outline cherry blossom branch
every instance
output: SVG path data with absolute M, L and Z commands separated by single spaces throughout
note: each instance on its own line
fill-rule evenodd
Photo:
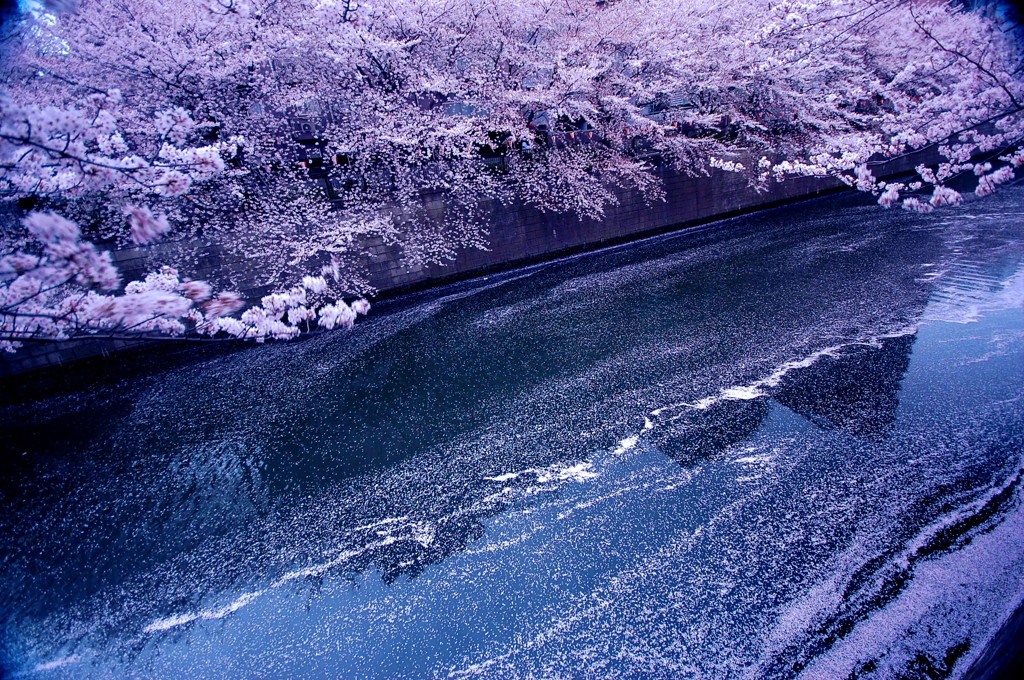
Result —
M 934 33 L 923 25 L 911 6 L 910 14 L 915 24 L 922 32 L 928 38 L 941 50 L 964 60 L 968 62 L 986 76 L 1005 93 L 1016 110 L 1021 110 L 1022 106 L 1020 102 L 1004 81 L 997 76 L 989 69 L 966 53 L 947 47 L 935 37 Z

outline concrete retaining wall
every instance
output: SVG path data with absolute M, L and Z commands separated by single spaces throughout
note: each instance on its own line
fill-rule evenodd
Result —
M 830 178 L 794 178 L 772 186 L 770 192 L 756 193 L 741 175 L 715 170 L 710 176 L 688 177 L 670 170 L 660 170 L 666 194 L 665 202 L 648 203 L 635 191 L 619 191 L 619 204 L 608 208 L 601 221 L 543 212 L 528 206 L 482 205 L 489 218 L 490 244 L 488 250 L 465 250 L 449 264 L 411 267 L 403 263 L 399 248 L 370 240 L 365 243 L 366 259 L 364 263 L 371 283 L 383 297 L 548 258 L 701 223 L 843 188 L 842 183 Z M 0 377 L 45 368 L 138 346 L 143 340 L 78 340 L 61 343 L 31 344 L 0 359 Z M 248 264 L 244 259 L 213 251 L 203 254 L 189 275 L 202 280 L 226 269 L 244 274 Z M 920 152 L 872 168 L 878 177 L 896 176 L 911 171 L 917 164 L 934 162 L 934 152 Z M 147 253 L 141 249 L 127 249 L 115 252 L 115 259 L 128 281 L 147 272 Z M 254 301 L 268 292 L 247 275 L 250 285 L 241 284 L 241 292 Z M 443 211 L 447 207 L 435 197 L 424 195 L 421 199 L 428 210 Z

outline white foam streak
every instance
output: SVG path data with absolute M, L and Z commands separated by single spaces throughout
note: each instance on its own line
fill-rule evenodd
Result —
M 436 540 L 436 529 L 434 523 L 409 521 L 407 516 L 383 519 L 354 528 L 352 532 L 374 531 L 381 539 L 356 548 L 341 551 L 328 561 L 288 572 L 272 583 L 268 588 L 242 594 L 228 604 L 191 613 L 177 614 L 154 621 L 142 629 L 145 634 L 169 630 L 198 621 L 221 619 L 237 611 L 269 592 L 297 580 L 317 577 L 370 551 L 405 541 L 414 542 L 426 549 Z M 484 478 L 490 481 L 501 482 L 511 481 L 525 474 L 534 474 L 537 484 L 548 484 L 554 482 L 583 482 L 600 476 L 588 460 L 573 464 L 557 464 L 542 468 L 533 468 Z M 481 502 L 487 504 L 507 497 L 509 488 L 485 497 Z M 520 492 L 527 496 L 554 489 L 547 487 L 532 486 Z M 635 445 L 636 441 L 634 437 L 630 446 Z
M 621 440 L 616 448 L 613 452 L 613 455 L 619 455 L 635 447 L 639 441 L 639 436 L 631 436 Z M 645 428 L 645 430 L 649 428 Z
M 180 615 L 175 615 L 155 621 L 144 628 L 142 632 L 148 633 L 166 630 L 189 623 L 198 619 L 200 615 L 194 614 L 182 614 Z
M 556 464 L 543 468 L 529 468 L 518 471 L 505 473 L 494 476 L 484 476 L 485 480 L 502 483 L 513 480 L 525 475 L 534 475 L 536 482 L 543 484 L 551 482 L 570 481 L 582 482 L 599 476 L 599 473 L 593 471 L 593 463 L 585 461 L 573 465 L 565 464 Z
M 225 605 L 195 613 L 176 615 L 155 621 L 143 629 L 143 633 L 151 633 L 168 630 L 200 620 L 214 620 L 221 619 L 235 612 L 254 601 L 267 591 L 261 590 L 242 594 L 233 601 Z M 285 581 L 281 580 L 274 587 L 278 586 Z
M 518 472 L 510 472 L 504 474 L 488 477 L 484 477 L 485 480 L 497 482 L 501 483 L 503 482 L 510 481 L 519 477 L 522 474 Z
M 881 347 L 882 341 L 915 333 L 917 329 L 916 324 L 887 333 L 882 333 L 863 340 L 854 341 L 828 347 L 817 351 L 801 359 L 783 363 L 768 376 L 743 385 L 735 385 L 723 388 L 717 394 L 705 397 L 693 402 L 682 402 L 657 408 L 648 414 L 655 417 L 665 412 L 683 407 L 694 410 L 705 410 L 723 401 L 740 401 L 757 399 L 768 395 L 767 390 L 779 386 L 787 375 L 793 371 L 809 367 L 824 357 L 839 357 L 843 350 L 856 346 Z M 644 432 L 654 426 L 649 417 L 645 417 Z
M 75 654 L 44 663 L 38 664 L 31 670 L 34 672 L 42 672 L 52 670 L 71 664 L 76 663 L 82 660 L 81 655 Z
M 593 471 L 593 464 L 589 462 L 582 462 L 575 465 L 566 467 L 557 466 L 553 466 L 542 471 L 538 475 L 536 480 L 540 483 L 545 483 L 551 481 L 564 481 L 569 480 L 581 482 L 598 477 L 600 474 Z
M 735 385 L 721 389 L 718 394 L 706 397 L 694 402 L 684 402 L 677 405 L 696 410 L 705 410 L 719 403 L 726 401 L 741 401 L 757 399 L 766 396 L 765 388 L 774 388 L 781 384 L 784 377 L 792 371 L 811 366 L 825 356 L 837 356 L 842 349 L 857 345 L 871 344 L 871 341 L 865 342 L 860 341 L 829 347 L 818 351 L 802 359 L 784 363 L 776 369 L 768 376 L 746 385 Z M 674 407 L 670 406 L 657 409 L 652 416 Z M 877 343 L 877 338 L 871 340 Z
M 352 531 L 362 531 L 374 529 L 386 525 L 405 521 L 409 520 L 407 516 L 395 518 L 386 518 L 370 524 L 357 527 Z
M 143 633 L 153 633 L 173 629 L 196 621 L 221 619 L 239 610 L 273 589 L 277 589 L 292 581 L 320 576 L 331 569 L 339 566 L 371 550 L 391 545 L 400 541 L 413 541 L 425 547 L 434 540 L 434 531 L 432 526 L 414 523 L 409 525 L 403 525 L 400 529 L 411 528 L 411 536 L 399 536 L 389 535 L 382 539 L 358 548 L 343 551 L 327 562 L 288 572 L 275 581 L 266 589 L 244 593 L 228 604 L 194 613 L 179 614 L 156 620 L 143 629 Z M 367 527 L 380 526 L 400 521 L 396 518 L 390 518 Z
M 766 395 L 762 391 L 755 386 L 742 386 L 727 388 L 721 392 L 722 399 L 729 400 L 749 400 L 758 398 Z

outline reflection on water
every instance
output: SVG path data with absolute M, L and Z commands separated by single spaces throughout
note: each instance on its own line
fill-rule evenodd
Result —
M 109 365 L 38 397 L 7 386 L 0 468 L 0 669 L 24 677 L 804 677 L 940 677 L 961 672 L 1023 595 L 1024 535 L 1018 490 L 1024 435 L 1024 266 L 1021 188 L 989 200 L 927 216 L 879 210 L 852 197 L 812 202 L 692 232 L 541 265 L 389 303 L 354 331 L 196 358 L 155 357 L 146 368 Z
M 881 340 L 878 347 L 856 347 L 849 355 L 837 358 L 827 357 L 787 379 L 773 397 L 784 405 L 822 427 L 840 429 L 853 436 L 872 441 L 884 440 L 891 434 L 895 425 L 901 382 L 909 366 L 915 333 Z
M 702 460 L 716 456 L 742 443 L 758 430 L 769 412 L 769 401 L 762 399 L 730 400 L 721 401 L 699 411 L 689 410 L 667 422 L 664 426 L 652 429 L 650 440 L 661 452 L 687 467 L 697 464 Z

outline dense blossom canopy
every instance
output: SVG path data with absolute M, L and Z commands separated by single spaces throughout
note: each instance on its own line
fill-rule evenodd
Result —
M 962 202 L 950 179 L 977 174 L 977 195 L 990 194 L 1024 159 L 1015 148 L 1024 135 L 1022 53 L 1014 34 L 983 14 L 927 0 L 617 0 L 445 0 L 376 0 L 358 4 L 345 0 L 50 0 L 5 28 L 0 96 L 0 193 L 29 215 L 6 226 L 0 268 L 0 333 L 9 349 L 23 339 L 61 339 L 85 334 L 166 333 L 286 338 L 310 327 L 348 325 L 369 305 L 342 299 L 370 292 L 356 264 L 369 237 L 398 246 L 411 263 L 443 262 L 460 249 L 487 243 L 479 200 L 529 204 L 544 210 L 598 217 L 624 187 L 660 199 L 657 164 L 699 176 L 714 168 L 743 174 L 760 190 L 794 175 L 832 176 L 878 196 L 879 204 L 925 211 Z M 245 256 L 280 290 L 233 319 L 243 300 L 206 282 L 180 280 L 190 262 L 186 248 L 156 250 L 155 273 L 122 289 L 118 273 L 99 242 L 149 246 L 169 234 L 179 243 L 210 243 Z M 898 184 L 879 181 L 871 173 L 872 163 L 936 144 L 944 162 Z M 447 208 L 441 221 L 423 209 L 422 193 L 442 194 Z

